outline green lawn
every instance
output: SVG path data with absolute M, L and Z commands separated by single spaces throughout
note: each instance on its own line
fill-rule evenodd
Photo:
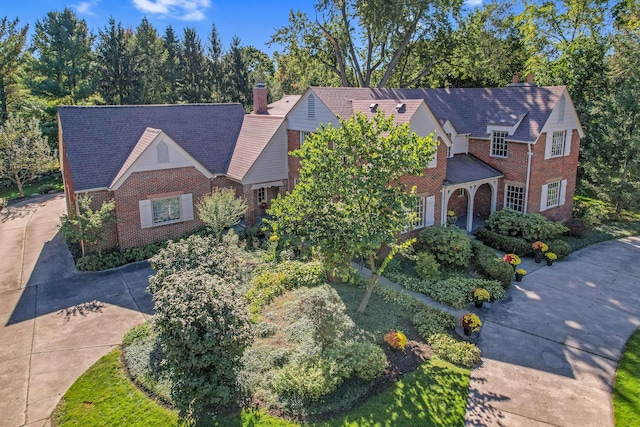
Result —
M 56 186 L 57 191 L 63 191 L 64 187 L 63 186 L 62 177 L 54 178 L 50 177 L 46 177 L 41 180 L 33 182 L 28 183 L 23 186 L 23 190 L 25 197 L 30 196 L 34 194 L 39 194 L 39 187 L 45 184 L 51 184 Z M 0 188 L 0 197 L 9 200 L 14 199 L 19 197 L 19 193 L 17 187 L 14 185 L 10 186 L 12 187 Z
M 621 427 L 636 425 L 640 419 L 640 328 L 631 337 L 628 342 L 618 365 L 616 375 L 613 393 L 613 399 L 614 417 L 615 425 Z
M 463 426 L 470 371 L 441 361 L 433 360 L 425 363 L 417 370 L 372 398 L 362 406 L 342 416 L 315 425 L 319 427 L 350 426 Z M 53 418 L 54 426 L 101 426 L 106 425 L 134 427 L 139 426 L 176 426 L 181 425 L 176 414 L 148 398 L 128 380 L 119 362 L 120 350 L 115 350 L 102 358 L 79 378 L 66 393 L 55 411 Z M 299 425 L 267 415 L 258 411 L 243 411 L 233 415 L 220 418 L 206 425 L 291 427 Z

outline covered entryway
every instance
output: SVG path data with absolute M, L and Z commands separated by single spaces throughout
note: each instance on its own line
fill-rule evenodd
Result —
M 448 211 L 453 211 L 455 216 L 459 218 L 466 218 L 461 227 L 470 232 L 477 228 L 478 221 L 474 222 L 474 218 L 484 219 L 491 213 L 496 210 L 497 200 L 498 180 L 502 177 L 502 173 L 473 156 L 468 154 L 459 154 L 447 160 L 447 177 L 442 188 L 443 205 L 441 223 L 447 224 Z

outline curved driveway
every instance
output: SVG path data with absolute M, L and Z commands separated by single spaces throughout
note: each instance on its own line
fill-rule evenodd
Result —
M 49 417 L 61 397 L 71 384 L 98 359 L 120 343 L 123 334 L 132 327 L 143 322 L 152 311 L 150 296 L 145 291 L 151 271 L 146 262 L 98 273 L 77 273 L 63 239 L 57 232 L 60 216 L 65 210 L 64 196 L 58 194 L 28 199 L 0 214 L 0 426 L 4 427 L 49 425 Z
M 640 324 L 640 238 L 635 237 L 601 243 L 579 251 L 550 267 L 543 267 L 527 275 L 521 283 L 514 283 L 505 300 L 495 303 L 486 317 L 478 342 L 482 352 L 482 365 L 472 372 L 469 398 L 467 404 L 466 424 L 470 426 L 613 426 L 611 395 L 617 362 L 628 339 Z

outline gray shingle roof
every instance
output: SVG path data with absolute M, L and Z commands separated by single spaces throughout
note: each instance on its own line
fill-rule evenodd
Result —
M 503 177 L 502 173 L 473 156 L 466 154 L 459 154 L 447 159 L 446 181 L 447 180 L 449 184 L 456 184 L 493 178 Z
M 493 124 L 511 126 L 523 118 L 516 131 L 509 139 L 528 142 L 535 142 L 551 112 L 565 90 L 564 86 L 543 87 L 533 86 L 511 86 L 502 88 L 460 88 L 438 89 L 389 89 L 312 87 L 312 89 L 334 114 L 347 118 L 353 114 L 352 100 L 396 100 L 423 99 L 442 125 L 449 119 L 459 134 L 468 133 L 475 137 L 487 137 L 487 125 Z
M 127 159 L 147 128 L 159 129 L 163 131 L 213 174 L 226 173 L 245 114 L 244 110 L 240 104 L 186 104 L 180 105 L 101 106 L 83 107 L 58 107 L 65 148 L 74 185 L 76 191 L 108 187 Z

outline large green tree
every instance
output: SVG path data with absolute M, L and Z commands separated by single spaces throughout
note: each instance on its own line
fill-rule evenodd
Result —
M 18 189 L 20 196 L 24 196 L 23 185 L 34 180 L 42 173 L 54 168 L 56 160 L 51 152 L 46 139 L 42 134 L 38 120 L 34 119 L 26 122 L 20 117 L 11 116 L 0 128 L 0 175 L 14 183 Z
M 384 87 L 395 74 L 394 81 L 403 82 L 403 86 L 411 86 L 430 73 L 434 64 L 448 53 L 441 48 L 452 32 L 450 16 L 458 14 L 462 5 L 462 0 L 397 0 L 392 2 L 385 0 L 360 1 L 356 0 L 317 0 L 316 7 L 317 15 L 314 22 L 302 13 L 290 13 L 288 25 L 278 29 L 271 40 L 285 47 L 285 53 L 294 52 L 299 46 L 304 48 L 339 77 L 342 86 Z M 412 62 L 411 67 L 400 66 L 404 54 L 421 60 Z
M 164 48 L 166 52 L 165 62 L 162 67 L 162 72 L 163 78 L 167 85 L 166 103 L 176 103 L 179 98 L 179 89 L 181 82 L 181 61 L 180 57 L 181 53 L 180 42 L 175 33 L 171 25 L 166 28 L 163 40 Z
M 201 40 L 193 28 L 185 28 L 181 46 L 181 74 L 182 85 L 180 90 L 181 94 L 181 100 L 188 103 L 209 102 L 211 95 L 211 90 L 210 81 L 208 77 L 208 67 Z
M 97 61 L 99 81 L 98 90 L 104 101 L 108 104 L 125 104 L 132 103 L 134 98 L 134 74 L 135 66 L 131 43 L 132 33 L 124 30 L 120 22 L 116 23 L 115 18 L 110 18 L 108 26 L 99 32 L 99 42 L 97 46 Z
M 333 267 L 345 267 L 355 257 L 367 259 L 372 276 L 359 309 L 364 312 L 379 275 L 393 255 L 402 245 L 398 245 L 400 234 L 408 228 L 415 215 L 416 196 L 398 180 L 403 175 L 421 175 L 435 152 L 436 146 L 433 137 L 421 137 L 412 132 L 408 124 L 395 125 L 392 118 L 380 112 L 370 120 L 360 112 L 349 120 L 340 120 L 340 127 L 322 126 L 318 132 L 305 140 L 305 145 L 291 153 L 301 161 L 300 182 L 290 193 L 273 201 L 270 212 L 276 219 L 271 223 L 276 236 L 295 236 L 317 247 Z M 378 268 L 378 254 L 385 244 L 392 249 Z
M 252 99 L 251 90 L 252 92 L 252 86 L 249 81 L 249 73 L 240 40 L 236 35 L 232 40 L 229 50 L 223 57 L 223 74 L 221 82 L 223 98 L 224 102 L 239 102 L 248 109 Z
M 134 73 L 136 77 L 134 84 L 135 95 L 132 103 L 141 104 L 157 104 L 166 102 L 168 88 L 164 78 L 163 67 L 167 62 L 168 56 L 163 41 L 158 35 L 157 31 L 149 21 L 145 16 L 137 28 L 133 39 L 132 54 L 135 59 L 135 66 Z
M 23 49 L 25 45 L 28 26 L 20 28 L 18 19 L 10 21 L 5 17 L 0 20 L 0 125 L 8 118 L 8 107 L 11 90 L 12 85 L 16 83 L 17 78 L 16 74 L 24 53 Z
M 61 12 L 55 11 L 49 12 L 43 20 L 36 22 L 35 31 L 32 42 L 32 50 L 36 58 L 32 65 L 33 73 L 32 89 L 36 95 L 52 98 L 62 98 L 69 97 L 74 101 L 82 100 L 90 96 L 94 92 L 91 83 L 91 66 L 93 58 L 92 45 L 94 38 L 88 31 L 86 21 L 79 19 L 71 9 L 65 8 Z

